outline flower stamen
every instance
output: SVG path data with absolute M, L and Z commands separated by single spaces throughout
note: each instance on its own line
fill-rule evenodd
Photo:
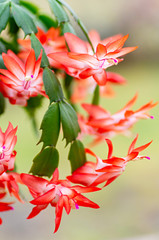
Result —
M 26 81 L 30 81 L 31 80 L 31 76 L 33 75 L 29 76 L 25 76 L 24 80 Z
M 0 158 L 1 160 L 4 156 L 4 152 L 5 146 L 1 146 L 3 147 L 0 147 Z

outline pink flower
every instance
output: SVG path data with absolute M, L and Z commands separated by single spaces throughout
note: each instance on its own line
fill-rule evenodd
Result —
M 24 63 L 10 50 L 8 50 L 7 54 L 3 53 L 2 52 L 2 57 L 5 65 L 7 69 L 0 69 L 0 90 L 5 97 L 9 98 L 10 103 L 14 104 L 18 104 L 23 106 L 27 106 L 27 101 L 30 97 L 34 97 L 38 95 L 39 94 L 46 96 L 44 91 L 42 90 L 43 86 L 42 75 L 42 70 L 40 67 L 42 55 L 42 52 L 41 52 L 37 61 L 36 62 L 35 53 L 33 49 L 31 49 L 26 61 L 26 63 Z
M 117 134 L 121 133 L 124 134 L 128 133 L 128 131 L 139 119 L 143 119 L 152 118 L 147 112 L 157 104 L 158 103 L 152 103 L 152 101 L 151 101 L 144 105 L 140 108 L 135 111 L 134 111 L 130 109 L 135 102 L 137 98 L 136 94 L 121 110 L 116 113 L 112 115 L 107 111 L 101 107 L 99 106 L 88 104 L 82 104 L 82 106 L 86 111 L 88 113 L 88 117 L 86 119 L 83 117 L 79 115 L 79 124 L 81 128 L 82 135 L 86 134 L 90 134 L 94 136 L 95 138 L 93 144 L 95 144 L 104 139 L 108 137 L 112 137 Z
M 13 150 L 15 145 L 17 141 L 16 130 L 17 132 L 17 127 L 15 128 L 14 129 L 11 123 L 9 123 L 7 130 L 3 133 L 0 127 L 0 175 L 4 172 L 8 170 L 10 170 L 10 171 L 14 169 L 14 164 L 16 153 L 17 152 Z
M 65 68 L 66 72 L 70 75 L 76 78 L 83 79 L 90 77 L 92 77 L 98 84 L 102 86 L 106 84 L 107 80 L 107 76 L 105 70 L 109 67 L 117 64 L 124 59 L 118 58 L 130 52 L 134 51 L 137 47 L 132 47 L 122 48 L 124 44 L 128 37 L 128 35 L 123 37 L 111 38 L 107 41 L 106 45 L 99 43 L 95 43 L 97 46 L 95 50 L 95 54 L 93 54 L 88 46 L 88 44 L 83 41 L 76 36 L 71 33 L 65 33 L 65 38 L 69 48 L 71 52 L 67 53 L 52 53 L 47 55 L 56 61 L 60 62 Z
M 80 194 L 83 193 L 91 192 L 96 191 L 101 189 L 97 188 L 91 187 L 71 186 L 71 183 L 67 180 L 59 180 L 59 174 L 58 169 L 56 169 L 51 180 L 49 181 L 45 179 L 27 174 L 21 174 L 21 178 L 24 184 L 28 187 L 31 194 L 34 198 L 30 203 L 34 205 L 36 205 L 33 209 L 31 213 L 29 214 L 28 219 L 35 217 L 37 215 L 50 204 L 51 204 L 52 207 L 55 207 L 55 212 L 56 216 L 55 221 L 55 227 L 54 234 L 58 229 L 61 221 L 63 209 L 63 207 L 68 215 L 72 209 L 79 209 L 79 206 L 95 208 L 99 208 L 99 206 L 82 195 Z
M 136 160 L 145 158 L 150 159 L 149 157 L 145 156 L 140 156 L 139 153 L 148 147 L 151 143 L 151 142 L 137 148 L 135 148 L 135 144 L 137 140 L 138 136 L 138 134 L 131 144 L 129 148 L 128 153 L 126 157 L 116 157 L 112 156 L 113 150 L 113 146 L 111 140 L 107 139 L 106 140 L 109 149 L 107 159 L 103 160 L 100 158 L 90 150 L 86 148 L 86 153 L 90 154 L 96 158 L 96 162 L 89 162 L 91 161 L 86 162 L 83 166 L 74 171 L 72 175 L 67 177 L 71 182 L 93 187 L 94 185 L 94 187 L 104 182 L 106 182 L 104 186 L 104 187 L 111 183 L 112 182 L 119 176 L 123 173 L 128 162 L 132 160 Z

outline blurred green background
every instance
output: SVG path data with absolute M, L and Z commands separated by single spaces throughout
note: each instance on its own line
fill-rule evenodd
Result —
M 120 136 L 113 138 L 114 150 L 114 155 L 121 156 L 125 156 L 129 146 L 134 136 L 139 132 L 139 139 L 136 146 L 139 146 L 153 139 L 153 143 L 144 153 L 152 159 L 133 162 L 128 165 L 125 172 L 113 183 L 99 192 L 86 195 L 93 201 L 99 204 L 101 208 L 97 210 L 82 208 L 78 211 L 73 210 L 69 216 L 64 213 L 59 231 L 54 235 L 52 234 L 54 229 L 54 208 L 50 208 L 42 212 L 35 218 L 31 220 L 25 220 L 31 210 L 32 206 L 28 204 L 21 204 L 17 203 L 14 205 L 15 211 L 2 213 L 3 223 L 0 230 L 0 239 L 15 240 L 23 239 L 46 240 L 52 239 L 61 240 L 124 240 L 132 239 L 155 240 L 159 239 L 159 151 L 159 116 L 158 106 L 150 112 L 154 116 L 154 120 L 142 120 L 136 124 L 132 131 L 132 136 L 128 137 Z M 68 2 L 83 21 L 88 29 L 94 29 L 98 30 L 103 38 L 119 33 L 128 34 L 129 32 L 130 36 L 127 42 L 127 46 L 139 46 L 138 50 L 125 57 L 124 61 L 110 70 L 118 72 L 128 80 L 126 86 L 112 86 L 116 93 L 115 98 L 102 99 L 101 104 L 107 109 L 113 113 L 123 107 L 124 104 L 138 92 L 139 96 L 134 108 L 136 109 L 150 100 L 159 101 L 159 69 L 158 65 L 159 47 L 159 33 L 158 29 L 159 15 L 159 0 L 135 0 L 131 1 L 123 0 L 116 1 L 96 0 L 66 0 Z M 17 164 L 19 172 L 28 172 L 30 168 L 33 158 L 38 152 L 41 146 L 36 146 L 37 139 L 33 133 L 31 123 L 28 118 L 23 109 L 16 106 L 10 106 L 8 103 L 6 112 L 0 119 L 0 125 L 4 131 L 10 120 L 14 126 L 18 125 L 18 141 L 16 147 L 17 153 Z M 61 151 L 60 158 L 60 177 L 63 178 L 70 173 L 70 167 L 67 158 L 67 149 L 63 150 L 64 144 L 60 139 L 58 147 Z M 107 144 L 103 143 L 91 149 L 102 158 L 106 158 L 107 150 Z M 50 11 L 46 0 L 31 0 L 40 6 L 43 12 Z M 43 115 L 49 102 L 45 101 L 42 106 L 37 115 L 40 124 Z M 25 197 L 30 200 L 29 194 Z

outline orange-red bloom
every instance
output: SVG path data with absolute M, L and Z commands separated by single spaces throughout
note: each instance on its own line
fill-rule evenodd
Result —
M 50 203 L 52 205 L 51 206 L 55 207 L 55 212 L 56 216 L 55 221 L 55 228 L 54 233 L 58 230 L 61 220 L 63 209 L 64 208 L 65 209 L 67 214 L 69 214 L 71 210 L 71 208 L 74 209 L 79 209 L 79 206 L 95 208 L 99 208 L 99 206 L 95 203 L 91 201 L 87 198 L 82 195 L 81 193 L 93 192 L 94 191 L 100 190 L 99 188 L 91 187 L 71 186 L 71 183 L 67 180 L 59 180 L 59 174 L 58 169 L 56 169 L 51 180 L 49 181 L 45 179 L 27 174 L 21 174 L 21 178 L 24 184 L 28 187 L 30 192 L 34 198 L 30 203 L 34 205 L 36 205 L 33 209 L 31 213 L 29 214 L 28 219 L 32 218 L 39 214 L 41 210 L 45 209 Z
M 42 45 L 46 53 L 47 54 L 55 52 L 59 52 L 63 51 L 66 52 L 67 50 L 65 42 L 64 36 L 60 36 L 60 29 L 51 27 L 47 32 L 45 32 L 40 28 L 38 26 L 38 31 L 36 35 L 37 39 L 38 38 Z M 21 59 L 25 60 L 26 59 L 31 48 L 31 43 L 30 39 L 19 39 L 18 42 L 23 48 L 18 55 Z M 49 57 L 49 61 L 51 66 L 56 68 L 60 68 L 61 66 L 60 64 L 50 58 Z
M 82 106 L 86 111 L 88 113 L 88 117 L 85 119 L 83 116 L 79 115 L 79 124 L 81 128 L 81 131 L 82 135 L 86 134 L 90 134 L 94 136 L 95 137 L 94 144 L 108 137 L 112 137 L 117 134 L 121 133 L 124 134 L 128 133 L 128 130 L 140 119 L 154 118 L 147 113 L 147 112 L 157 104 L 158 103 L 152 103 L 152 101 L 151 101 L 144 105 L 140 108 L 135 111 L 131 110 L 132 105 L 134 104 L 137 98 L 136 94 L 121 110 L 116 113 L 112 115 L 107 111 L 101 107 L 99 106 L 88 104 L 82 104 Z
M 106 140 L 109 149 L 107 159 L 103 160 L 100 158 L 90 150 L 86 148 L 86 153 L 90 154 L 96 158 L 96 162 L 87 162 L 81 167 L 74 171 L 72 175 L 67 177 L 71 182 L 81 184 L 87 186 L 96 186 L 100 184 L 105 182 L 105 183 L 104 187 L 114 181 L 117 177 L 121 175 L 125 168 L 128 162 L 132 160 L 136 160 L 145 158 L 150 159 L 149 157 L 145 156 L 140 156 L 139 153 L 148 147 L 151 143 L 151 142 L 137 148 L 135 148 L 135 144 L 137 140 L 138 136 L 136 136 L 136 137 L 132 142 L 129 148 L 128 153 L 126 157 L 116 157 L 112 156 L 113 150 L 113 146 L 111 140 L 107 139 Z
M 102 40 L 100 37 L 99 33 L 95 30 L 91 30 L 90 32 L 89 30 L 89 37 L 95 50 L 96 51 L 98 44 L 100 44 L 107 45 L 108 43 L 116 41 L 123 37 L 123 35 L 122 34 L 118 34 L 113 36 L 111 36 Z M 92 48 L 91 47 L 89 43 L 87 43 L 88 51 L 88 52 L 93 54 Z
M 3 133 L 0 127 L 0 175 L 4 172 L 8 170 L 13 170 L 14 168 L 14 164 L 16 153 L 17 152 L 13 150 L 15 145 L 17 141 L 16 130 L 17 132 L 17 127 L 15 128 L 13 128 L 13 126 L 10 122 L 7 129 L 4 133 Z
M 84 79 L 89 77 L 93 77 L 97 84 L 101 85 L 105 85 L 107 80 L 107 76 L 105 70 L 109 67 L 117 64 L 123 60 L 118 58 L 130 52 L 134 51 L 138 47 L 131 47 L 123 48 L 123 46 L 128 37 L 128 35 L 119 38 L 119 36 L 110 38 L 105 45 L 99 42 L 95 50 L 95 54 L 91 53 L 87 43 L 83 41 L 76 36 L 71 33 L 65 33 L 65 38 L 67 43 L 70 50 L 70 53 L 52 53 L 47 56 L 59 62 L 64 66 L 67 73 L 75 78 Z
M 36 62 L 35 53 L 33 49 L 31 49 L 29 54 L 26 60 L 26 63 L 24 63 L 10 50 L 8 50 L 7 54 L 3 53 L 2 52 L 2 57 L 5 65 L 7 69 L 0 69 L 0 91 L 5 97 L 9 98 L 10 103 L 14 104 L 18 104 L 23 106 L 27 105 L 27 101 L 30 97 L 34 97 L 38 95 L 39 94 L 46 96 L 44 91 L 42 90 L 43 86 L 42 75 L 42 70 L 40 67 L 42 55 L 42 50 L 37 61 Z

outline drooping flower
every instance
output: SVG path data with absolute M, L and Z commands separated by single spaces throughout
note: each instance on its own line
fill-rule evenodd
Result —
M 63 51 L 66 52 L 67 50 L 65 42 L 64 36 L 60 36 L 60 29 L 51 27 L 47 32 L 45 32 L 40 28 L 38 26 L 38 32 L 36 33 L 36 37 L 38 38 L 42 45 L 46 53 L 47 54 L 55 52 L 59 52 Z M 21 59 L 25 60 L 26 59 L 31 48 L 31 40 L 29 39 L 18 39 L 18 43 L 23 47 L 19 54 L 18 55 Z M 49 61 L 51 66 L 56 68 L 60 68 L 61 66 L 59 63 L 49 58 Z
M 105 45 L 98 43 L 94 53 L 90 53 L 90 48 L 88 48 L 88 44 L 80 39 L 76 36 L 71 33 L 65 33 L 65 38 L 70 51 L 70 52 L 66 53 L 66 52 L 48 54 L 49 57 L 59 62 L 65 67 L 65 71 L 70 75 L 76 78 L 83 79 L 91 77 L 96 81 L 98 85 L 105 85 L 107 81 L 107 76 L 105 70 L 107 68 L 117 64 L 124 59 L 120 59 L 118 58 L 130 52 L 134 51 L 138 47 L 131 47 L 123 48 L 123 46 L 128 37 L 128 35 L 118 38 L 115 41 L 114 38 L 109 38 L 109 42 Z
M 33 176 L 28 174 L 21 174 L 21 178 L 24 184 L 28 187 L 30 192 L 34 199 L 30 202 L 31 204 L 36 205 L 33 209 L 31 213 L 29 215 L 27 219 L 33 218 L 37 215 L 50 204 L 51 204 L 52 207 L 55 207 L 55 216 L 56 214 L 55 223 L 55 227 L 54 234 L 58 229 L 61 221 L 63 209 L 63 207 L 68 215 L 72 209 L 79 209 L 79 206 L 95 208 L 99 208 L 99 206 L 95 203 L 91 201 L 87 198 L 82 195 L 81 193 L 93 192 L 101 189 L 97 188 L 91 187 L 71 186 L 71 185 L 70 181 L 66 180 L 59 180 L 59 174 L 58 169 L 56 169 L 51 180 L 49 181 L 40 177 Z
M 92 162 L 88 161 L 82 166 L 73 172 L 73 174 L 67 177 L 71 182 L 88 186 L 94 187 L 100 184 L 105 182 L 105 183 L 104 187 L 111 183 L 112 182 L 123 173 L 128 162 L 133 160 L 144 159 L 142 158 L 150 159 L 149 157 L 145 156 L 140 156 L 139 153 L 145 149 L 150 145 L 152 141 L 146 144 L 139 147 L 135 148 L 136 140 L 137 142 L 138 135 L 137 135 L 130 145 L 127 156 L 125 157 L 118 157 L 112 156 L 113 150 L 113 146 L 111 140 L 107 139 L 106 140 L 109 149 L 107 159 L 103 160 L 100 158 L 90 150 L 86 148 L 86 153 L 90 154 L 96 158 L 96 162 Z
M 79 124 L 81 128 L 81 131 L 82 135 L 86 134 L 90 134 L 94 136 L 95 138 L 93 144 L 95 144 L 106 138 L 111 137 L 115 135 L 120 133 L 124 134 L 128 133 L 129 129 L 140 119 L 143 119 L 154 118 L 148 114 L 148 111 L 155 106 L 158 103 L 154 103 L 151 101 L 141 107 L 135 111 L 131 110 L 132 105 L 134 104 L 137 98 L 136 94 L 121 110 L 116 113 L 112 115 L 106 110 L 99 106 L 94 105 L 90 104 L 82 104 L 82 106 L 86 111 L 89 117 L 85 118 L 79 115 Z
M 0 175 L 4 172 L 8 170 L 10 170 L 10 171 L 14 169 L 14 163 L 16 155 L 16 151 L 14 150 L 13 150 L 15 145 L 17 141 L 16 130 L 17 132 L 17 127 L 15 128 L 13 128 L 13 126 L 10 122 L 7 129 L 4 133 L 3 133 L 0 127 Z
M 46 96 L 44 90 L 42 90 L 43 86 L 42 75 L 42 70 L 40 67 L 42 55 L 42 50 L 36 62 L 35 53 L 33 49 L 31 49 L 26 61 L 26 63 L 24 63 L 10 50 L 8 50 L 7 54 L 3 53 L 2 52 L 2 57 L 5 65 L 7 69 L 0 69 L 0 91 L 5 97 L 9 98 L 10 103 L 14 104 L 18 104 L 23 106 L 27 106 L 27 101 L 30 97 L 34 97 L 38 95 L 39 94 Z

